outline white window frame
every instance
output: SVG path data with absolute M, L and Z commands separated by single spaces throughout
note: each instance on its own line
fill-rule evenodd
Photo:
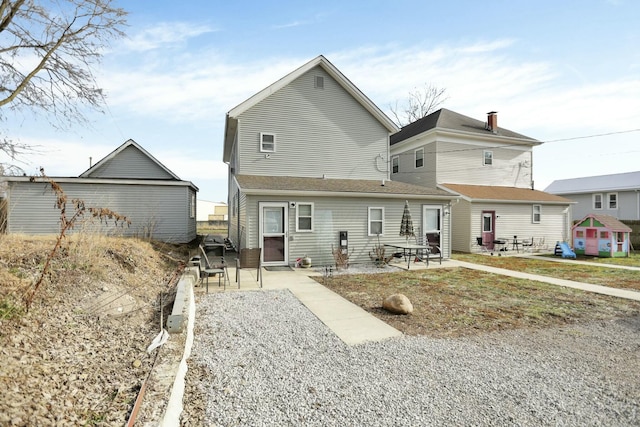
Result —
M 489 166 L 493 165 L 493 151 L 491 150 L 483 150 L 483 165 L 485 166 Z
M 541 223 L 542 209 L 542 205 L 538 204 L 534 204 L 533 206 L 532 204 L 532 223 L 537 224 Z
M 313 232 L 314 216 L 314 202 L 297 202 L 296 205 L 296 232 Z M 300 218 L 310 218 L 310 229 L 305 229 L 300 227 Z M 310 206 L 310 216 L 302 215 L 300 213 L 300 205 Z
M 319 75 L 315 75 L 314 78 L 314 88 L 319 89 L 324 89 L 324 85 L 325 81 L 324 76 Z
M 601 193 L 595 193 L 597 194 L 593 194 L 592 198 L 593 204 L 593 209 L 596 210 L 602 210 L 603 208 L 603 194 Z M 597 206 L 598 200 L 597 200 L 599 197 L 599 202 L 600 206 L 599 207 Z
M 190 199 L 190 218 L 195 218 L 196 216 L 196 195 L 192 193 Z
M 277 152 L 276 151 L 276 134 L 272 133 L 268 133 L 262 132 L 260 134 L 260 152 L 271 153 Z M 269 136 L 273 137 L 273 142 L 267 142 L 267 144 L 273 144 L 273 149 L 265 148 L 265 143 L 264 138 L 265 136 Z
M 385 212 L 384 207 L 368 207 L 368 213 L 367 232 L 368 236 L 378 236 L 378 234 L 370 232 L 372 231 L 371 225 L 374 221 L 382 223 L 380 228 L 381 230 L 380 236 L 384 236 L 385 228 Z M 372 220 L 372 216 L 371 214 L 373 210 L 379 210 L 381 213 L 381 220 Z
M 617 210 L 618 208 L 618 194 L 619 193 L 616 192 L 612 193 L 607 193 L 607 209 L 612 210 Z M 614 205 L 612 208 L 611 204 L 612 200 L 612 195 L 615 200 L 614 201 Z
M 391 159 L 391 164 L 392 174 L 400 173 L 399 172 L 399 156 L 393 156 Z
M 419 148 L 414 151 L 414 167 L 417 169 L 424 167 L 425 161 L 425 157 L 424 148 Z M 421 153 L 421 159 L 420 159 L 422 163 L 419 167 L 418 165 L 418 153 Z

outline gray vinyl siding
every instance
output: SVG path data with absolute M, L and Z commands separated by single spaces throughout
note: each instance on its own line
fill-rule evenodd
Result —
M 163 169 L 144 153 L 133 146 L 129 146 L 119 153 L 117 157 L 107 161 L 95 170 L 91 172 L 90 177 L 95 178 L 116 178 L 139 179 L 155 179 L 159 180 L 170 179 L 176 179 L 164 169 Z
M 516 204 L 502 203 L 504 204 L 473 203 L 471 209 L 471 234 L 469 238 L 469 242 L 475 242 L 476 237 L 481 236 L 481 219 L 482 211 L 495 211 L 497 216 L 495 227 L 496 238 L 512 239 L 515 235 L 520 239 L 528 239 L 532 238 L 539 239 L 543 238 L 547 247 L 553 249 L 557 241 L 570 241 L 569 227 L 570 227 L 569 213 L 563 213 L 568 206 L 562 205 L 542 205 L 541 219 L 540 223 L 532 223 L 532 203 Z
M 479 145 L 439 142 L 437 160 L 437 184 L 452 183 L 460 184 L 509 186 L 523 188 L 530 188 L 532 179 L 531 170 L 531 151 L 522 151 L 518 149 L 506 148 L 483 147 Z M 486 149 L 493 152 L 493 165 L 483 165 L 483 153 Z
M 350 259 L 350 263 L 372 263 L 369 254 L 378 243 L 378 237 L 368 235 L 368 207 L 383 207 L 385 212 L 384 225 L 384 235 L 380 236 L 380 243 L 404 243 L 406 238 L 399 236 L 400 225 L 404 207 L 404 201 L 400 199 L 388 200 L 373 198 L 333 198 L 295 197 L 290 199 L 274 196 L 249 196 L 247 200 L 247 214 L 250 219 L 247 225 L 247 246 L 255 247 L 260 246 L 259 237 L 258 210 L 259 202 L 293 202 L 300 203 L 307 202 L 314 203 L 313 232 L 296 232 L 296 208 L 290 208 L 288 218 L 289 240 L 289 263 L 294 264 L 296 259 L 307 255 L 311 257 L 313 266 L 334 265 L 335 261 L 332 254 L 332 244 L 336 249 L 339 244 L 339 231 L 347 231 Z M 434 205 L 438 202 L 414 200 L 409 204 L 416 233 L 419 233 L 422 222 L 422 204 Z M 443 222 L 443 252 L 446 258 L 451 256 L 447 240 L 449 229 L 447 216 Z M 387 249 L 387 254 L 391 254 L 391 249 Z M 442 201 L 443 206 L 448 201 Z
M 239 116 L 239 126 L 237 148 L 238 163 L 235 173 L 240 174 L 315 177 L 371 179 L 388 179 L 388 130 L 320 67 L 316 67 L 257 104 Z M 276 148 L 274 153 L 260 152 L 260 132 L 276 134 Z M 324 89 L 314 88 L 314 76 L 324 76 Z M 376 158 L 381 153 L 383 158 Z
M 600 192 L 576 194 L 559 194 L 575 202 L 578 202 L 572 206 L 572 219 L 575 221 L 580 220 L 589 214 L 593 213 L 610 215 L 621 220 L 636 220 L 640 219 L 640 192 L 636 191 L 613 191 L 609 190 Z M 618 199 L 618 209 L 608 209 L 607 196 L 610 193 L 617 193 Z M 593 194 L 602 194 L 603 200 L 603 208 L 598 210 L 594 209 L 593 202 Z
M 403 152 L 392 155 L 392 157 L 397 155 L 399 159 L 399 172 L 395 174 L 391 174 L 391 179 L 396 181 L 419 185 L 430 188 L 435 188 L 437 183 L 436 181 L 437 151 L 438 143 L 434 142 L 428 144 L 409 149 Z M 415 168 L 415 151 L 420 148 L 424 148 L 424 166 L 420 168 Z
M 133 223 L 128 227 L 114 227 L 112 219 L 105 224 L 92 219 L 88 212 L 71 233 L 85 231 L 98 231 L 118 235 L 151 238 L 167 242 L 184 243 L 191 241 L 196 237 L 196 218 L 191 218 L 190 211 L 191 196 L 196 194 L 194 190 L 185 186 L 95 184 L 73 183 L 61 184 L 69 201 L 67 205 L 67 218 L 71 218 L 75 211 L 71 199 L 82 199 L 87 207 L 107 208 L 130 219 Z M 39 234 L 57 234 L 60 230 L 60 212 L 54 207 L 55 197 L 48 184 L 23 182 L 10 182 L 7 232 L 12 233 Z
M 473 242 L 474 236 L 471 235 L 472 226 L 471 225 L 471 203 L 460 198 L 459 202 L 452 204 L 452 221 L 454 225 L 452 228 L 451 237 L 451 246 L 454 251 L 468 252 L 472 252 Z

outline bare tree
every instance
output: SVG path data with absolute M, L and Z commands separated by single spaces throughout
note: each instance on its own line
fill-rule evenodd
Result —
M 30 111 L 35 114 L 44 114 L 55 127 L 62 128 L 86 120 L 83 111 L 84 106 L 100 111 L 104 101 L 104 97 L 93 76 L 93 67 L 100 62 L 102 51 L 111 39 L 123 36 L 126 14 L 124 10 L 112 6 L 113 0 L 0 0 L 0 121 L 6 120 L 8 111 Z M 16 143 L 7 134 L 0 136 L 0 150 L 14 160 L 29 149 L 27 145 Z
M 394 118 L 396 123 L 401 127 L 420 119 L 433 112 L 449 98 L 445 95 L 446 89 L 437 87 L 426 83 L 422 89 L 416 88 L 410 93 L 406 102 L 399 106 L 397 100 L 394 106 L 389 107 Z

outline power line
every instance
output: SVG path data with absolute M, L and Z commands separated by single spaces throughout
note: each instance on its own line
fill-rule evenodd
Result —
M 628 130 L 620 131 L 615 131 L 606 133 L 598 134 L 594 134 L 590 135 L 573 137 L 553 140 L 545 141 L 540 141 L 543 143 L 558 142 L 575 140 L 606 136 L 621 134 L 636 132 L 640 132 L 640 128 Z

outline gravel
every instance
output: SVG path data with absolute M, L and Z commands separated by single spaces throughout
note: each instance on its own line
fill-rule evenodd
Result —
M 640 381 L 637 370 L 640 365 L 640 318 L 636 317 L 542 330 L 518 330 L 457 339 L 436 339 L 406 336 L 377 343 L 348 346 L 341 341 L 288 291 L 253 291 L 208 295 L 198 301 L 194 347 L 190 361 L 183 425 L 235 426 L 240 425 L 321 426 L 516 425 L 609 426 L 640 425 Z

